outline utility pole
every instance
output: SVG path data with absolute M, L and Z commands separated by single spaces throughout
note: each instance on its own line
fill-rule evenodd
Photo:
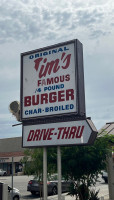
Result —
M 108 159 L 108 180 L 109 194 L 109 198 L 110 200 L 114 200 L 114 164 L 113 157 L 113 153 L 111 153 L 110 157 Z

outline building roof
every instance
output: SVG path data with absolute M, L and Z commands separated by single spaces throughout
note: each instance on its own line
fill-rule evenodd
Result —
M 24 148 L 22 148 L 22 137 L 13 137 L 15 138 L 10 138 L 0 139 L 0 153 L 2 154 L 3 153 L 18 152 L 24 152 Z
M 102 134 L 103 135 L 107 134 L 114 135 L 114 122 L 110 122 L 108 123 L 107 123 L 98 131 L 101 137 Z

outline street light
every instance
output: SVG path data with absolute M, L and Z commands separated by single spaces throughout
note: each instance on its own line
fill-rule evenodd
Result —
M 20 121 L 20 103 L 18 101 L 14 101 L 10 103 L 9 108 L 9 109 L 13 116 L 14 115 L 16 117 L 17 121 Z

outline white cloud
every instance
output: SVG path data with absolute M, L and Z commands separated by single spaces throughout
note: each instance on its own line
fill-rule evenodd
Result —
M 88 28 L 90 32 L 87 36 L 94 38 L 102 37 L 103 35 L 110 34 L 110 30 L 107 30 L 105 23 L 107 23 L 107 19 L 110 21 L 109 26 L 110 28 L 110 23 L 113 22 L 111 18 L 112 14 L 108 3 L 100 4 L 96 1 L 96 4 L 91 4 L 91 1 L 79 1 L 75 3 L 74 1 L 67 2 L 62 0 L 58 5 L 58 1 L 27 1 L 29 2 L 21 1 L 16 1 L 10 0 L 12 1 L 8 2 L 6 7 L 6 1 L 1 5 L 0 26 L 1 27 L 0 40 L 1 43 L 17 41 L 23 41 L 27 42 L 29 40 L 36 39 L 40 37 L 42 38 L 44 37 L 48 39 L 52 38 L 59 38 L 63 34 L 67 35 L 68 30 L 70 35 L 73 31 L 77 32 L 77 28 L 82 32 L 84 28 L 86 34 L 87 32 Z

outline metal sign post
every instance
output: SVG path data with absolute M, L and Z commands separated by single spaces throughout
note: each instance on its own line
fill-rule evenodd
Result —
M 43 192 L 44 200 L 47 200 L 47 149 L 45 146 L 43 149 Z
M 58 175 L 58 200 L 61 200 L 61 151 L 60 146 L 57 146 L 57 161 Z
M 12 200 L 13 200 L 13 156 L 12 158 Z

